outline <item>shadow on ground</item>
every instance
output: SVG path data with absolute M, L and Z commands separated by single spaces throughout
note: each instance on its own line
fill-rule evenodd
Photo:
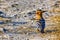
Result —
M 57 32 L 59 30 L 46 30 L 46 34 L 47 33 Z

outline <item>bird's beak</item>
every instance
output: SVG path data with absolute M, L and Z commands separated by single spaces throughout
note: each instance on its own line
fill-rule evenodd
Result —
M 46 12 L 48 11 L 42 11 L 42 13 Z

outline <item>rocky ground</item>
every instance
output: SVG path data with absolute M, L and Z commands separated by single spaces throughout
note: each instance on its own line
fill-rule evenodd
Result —
M 1 21 L 2 19 L 4 20 L 5 19 L 7 18 L 8 19 L 11 20 L 11 22 L 8 22 L 5 24 L 0 25 L 0 40 L 6 39 L 5 40 L 60 40 L 60 0 L 0 0 L 0 11 L 2 11 L 4 13 L 3 16 L 5 15 L 6 18 L 4 18 L 2 17 L 0 18 L 1 20 L 0 21 Z M 30 20 L 30 18 L 34 17 L 35 14 L 32 14 L 31 16 L 28 16 L 28 14 L 29 12 L 36 11 L 38 8 L 42 10 L 44 10 L 48 12 L 46 12 L 43 14 L 43 16 L 46 21 L 46 28 L 45 28 L 45 33 L 44 34 L 40 33 L 40 31 L 37 30 L 38 25 L 35 24 L 38 23 L 35 20 Z M 27 24 L 24 24 L 22 23 L 20 24 L 18 23 L 17 25 L 13 25 L 14 23 L 11 23 L 11 22 L 27 22 Z M 3 28 L 7 29 L 8 31 L 6 33 L 3 32 Z M 11 18 L 8 18 L 11 17 Z M 0 14 L 0 15 L 2 15 Z M 18 15 L 16 16 L 16 15 Z M 17 25 L 19 25 L 17 26 Z M 46 14 L 47 13 L 47 14 Z M 5 14 L 6 14 L 6 15 Z M 27 16 L 27 17 L 26 16 Z

